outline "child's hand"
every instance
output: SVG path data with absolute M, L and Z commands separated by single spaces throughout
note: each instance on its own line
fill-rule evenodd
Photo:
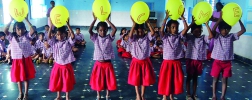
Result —
M 135 22 L 132 17 L 131 15 L 130 17 L 132 21 L 134 25 L 135 23 Z
M 184 10 L 181 16 L 183 19 L 184 17 L 185 7 Z
M 196 21 L 194 16 L 192 16 L 192 24 L 195 24 Z
M 169 15 L 170 11 L 166 10 L 166 15 L 165 19 L 166 19 L 170 18 L 168 17 L 172 15 Z
M 111 15 L 110 13 L 107 19 L 108 22 L 109 20 Z
M 94 20 L 97 20 L 97 18 L 93 12 L 93 16 Z
M 209 22 L 208 20 L 206 23 L 205 21 L 205 25 L 208 26 Z
M 67 22 L 67 24 L 68 26 L 70 22 L 70 18 L 68 18 L 66 22 Z

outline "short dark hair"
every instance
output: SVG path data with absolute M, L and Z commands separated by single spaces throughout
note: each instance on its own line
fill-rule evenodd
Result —
M 194 24 L 191 26 L 191 32 L 192 32 L 197 28 L 198 28 L 202 29 L 202 25 L 198 25 Z
M 171 27 L 171 24 L 177 24 L 179 27 L 179 22 L 176 20 L 169 20 L 166 25 L 166 26 Z
M 108 29 L 108 24 L 105 22 L 100 22 L 96 25 L 98 26 L 94 29 L 97 30 L 100 28 L 98 27 L 105 27 L 103 28 Z
M 224 21 L 221 21 L 218 26 L 219 30 L 224 29 L 226 29 L 231 30 L 229 29 L 233 28 Z
M 49 27 L 49 25 L 45 25 L 44 27 Z
M 54 4 L 56 3 L 52 0 L 51 2 L 50 0 L 50 3 L 54 3 Z
M 140 29 L 144 29 L 145 28 L 144 24 L 136 24 L 135 29 L 135 30 Z
M 41 36 L 45 36 L 46 35 L 42 32 L 40 32 L 39 31 L 38 36 L 43 35 Z
M 57 28 L 57 32 L 58 30 L 62 35 L 65 31 L 66 33 L 66 27 L 64 26 Z
M 77 29 L 80 30 L 80 28 L 76 28 L 77 31 Z

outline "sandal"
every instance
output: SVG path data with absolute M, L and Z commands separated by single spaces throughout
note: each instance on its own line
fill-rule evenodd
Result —
M 28 100 L 28 94 L 25 94 L 22 100 Z
M 20 93 L 17 99 L 18 100 L 22 100 L 24 96 L 23 93 Z

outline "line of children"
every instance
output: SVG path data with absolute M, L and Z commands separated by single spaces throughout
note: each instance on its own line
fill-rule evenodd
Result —
M 222 73 L 222 91 L 221 100 L 225 100 L 225 96 L 227 87 L 227 79 L 232 76 L 231 65 L 231 60 L 233 60 L 233 41 L 238 40 L 239 38 L 246 30 L 242 22 L 238 21 L 242 29 L 238 32 L 229 34 L 231 27 L 226 23 L 220 17 L 211 31 L 207 21 L 206 26 L 208 30 L 209 36 L 201 35 L 202 31 L 202 25 L 196 25 L 193 17 L 193 23 L 188 26 L 182 13 L 181 19 L 183 20 L 184 28 L 182 32 L 178 32 L 178 28 L 179 24 L 177 20 L 171 20 L 167 21 L 169 17 L 169 11 L 167 11 L 166 16 L 163 22 L 160 33 L 155 32 L 149 22 L 147 20 L 147 25 L 151 32 L 145 34 L 144 25 L 142 24 L 136 24 L 132 19 L 133 25 L 129 33 L 125 33 L 126 29 L 122 29 L 121 42 L 119 48 L 125 49 L 122 54 L 127 53 L 125 57 L 132 58 L 129 71 L 128 80 L 128 84 L 135 86 L 136 96 L 136 100 L 144 100 L 145 87 L 155 84 L 155 75 L 152 64 L 149 58 L 152 51 L 158 50 L 160 55 L 153 54 L 157 57 L 161 57 L 161 51 L 164 52 L 163 59 L 159 75 L 158 86 L 158 94 L 163 95 L 163 100 L 167 100 L 167 95 L 173 100 L 173 94 L 179 94 L 183 93 L 184 72 L 183 74 L 180 58 L 187 58 L 186 65 L 186 71 L 187 75 L 186 84 L 187 100 L 193 100 L 198 99 L 196 94 L 197 86 L 197 77 L 202 74 L 202 61 L 207 59 L 207 47 L 210 39 L 214 38 L 214 44 L 212 56 L 215 59 L 212 67 L 211 74 L 213 77 L 213 95 L 212 100 L 216 100 L 216 85 L 220 73 Z M 10 21 L 4 31 L 4 33 L 0 31 L 0 50 L 1 58 L 10 54 L 13 60 L 11 71 L 11 82 L 18 82 L 19 94 L 18 100 L 27 100 L 28 96 L 28 92 L 29 80 L 35 78 L 36 71 L 32 62 L 32 58 L 36 58 L 41 57 L 41 62 L 52 62 L 53 58 L 55 59 L 54 67 L 51 72 L 49 88 L 52 92 L 57 92 L 57 96 L 55 100 L 61 100 L 60 92 L 66 92 L 66 99 L 69 100 L 69 92 L 74 89 L 75 80 L 74 73 L 71 62 L 76 61 L 72 51 L 73 45 L 85 45 L 85 41 L 82 34 L 80 32 L 80 28 L 76 28 L 76 36 L 71 28 L 68 19 L 67 24 L 69 32 L 67 32 L 64 26 L 57 29 L 56 36 L 53 36 L 52 26 L 49 26 L 48 31 L 46 28 L 47 36 L 48 36 L 45 41 L 44 33 L 38 33 L 39 40 L 33 37 L 34 29 L 28 19 L 25 19 L 30 27 L 30 32 L 26 31 L 25 24 L 22 22 L 16 22 L 13 28 L 13 32 L 9 34 Z M 93 28 L 97 18 L 93 15 L 94 19 L 89 29 L 90 38 L 94 44 L 94 61 L 96 59 L 90 79 L 91 88 L 97 92 L 97 100 L 100 100 L 100 90 L 107 90 L 106 100 L 109 100 L 109 91 L 116 90 L 117 86 L 114 70 L 111 61 L 114 57 L 112 43 L 115 39 L 116 27 L 108 20 L 105 22 L 99 22 L 96 27 L 97 33 L 93 33 Z M 5 35 L 12 45 L 9 45 L 11 53 L 7 53 L 4 40 L 5 40 Z M 183 51 L 183 41 L 187 42 L 186 56 Z M 193 94 L 190 93 L 190 81 L 193 80 Z M 108 24 L 112 27 L 112 32 L 107 35 L 108 29 Z M 25 93 L 22 92 L 22 82 L 25 82 Z M 191 34 L 187 34 L 188 29 L 191 29 Z M 217 25 L 219 29 L 219 35 L 216 31 Z M 141 92 L 139 92 L 139 86 L 141 86 Z M 155 35 L 157 40 L 153 41 L 155 37 Z

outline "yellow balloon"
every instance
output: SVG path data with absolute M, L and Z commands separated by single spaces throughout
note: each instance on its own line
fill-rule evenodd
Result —
M 133 18 L 133 19 L 137 24 L 141 24 L 145 23 L 148 19 L 150 14 L 150 10 L 148 6 L 145 2 L 141 1 L 137 1 L 139 2 L 136 2 L 132 5 L 130 13 L 132 18 Z
M 213 11 L 211 6 L 208 2 L 202 1 L 203 2 L 199 2 L 198 5 L 197 3 L 193 9 L 192 14 L 194 17 L 195 23 L 198 25 L 200 25 L 206 22 L 211 18 Z
M 242 15 L 242 10 L 240 6 L 238 4 L 234 3 L 229 3 L 225 5 L 222 10 L 222 18 L 225 22 L 231 26 L 234 26 L 240 19 Z
M 173 16 L 170 16 L 171 19 L 176 20 L 180 18 L 184 11 L 184 6 L 181 0 L 168 0 L 167 4 L 166 5 L 166 10 L 170 11 L 169 14 Z
M 94 14 L 100 21 L 104 22 L 108 18 L 110 13 L 111 13 L 111 6 L 108 0 L 95 0 L 92 6 L 92 9 Z
M 58 5 L 60 6 L 56 6 L 51 10 L 50 14 L 50 18 L 52 22 L 52 24 L 58 28 L 64 26 L 65 25 L 67 20 L 68 20 L 69 16 L 69 12 L 68 12 L 67 8 L 64 7 L 64 6 Z
M 28 11 L 28 7 L 27 3 L 23 0 L 13 0 L 10 2 L 9 9 L 10 14 L 17 22 L 21 22 L 27 17 Z

